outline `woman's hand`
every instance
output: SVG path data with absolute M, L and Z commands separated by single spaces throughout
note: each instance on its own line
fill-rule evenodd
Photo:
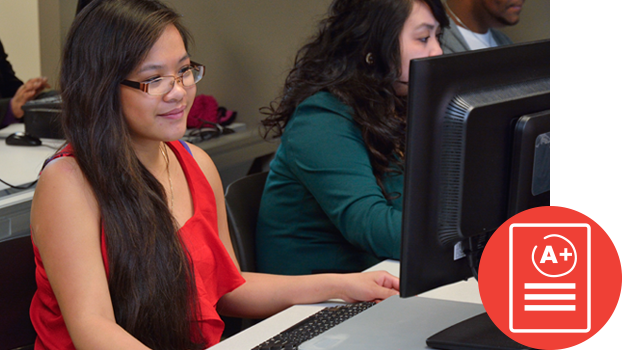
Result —
M 352 274 L 342 275 L 345 281 L 343 290 L 340 296 L 340 298 L 347 302 L 370 301 L 378 301 L 383 300 L 391 296 L 399 294 L 399 279 L 384 271 L 373 271 L 375 272 L 356 273 Z

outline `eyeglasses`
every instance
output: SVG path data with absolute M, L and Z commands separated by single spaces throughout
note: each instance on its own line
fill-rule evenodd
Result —
M 174 75 L 162 76 L 143 82 L 138 82 L 127 80 L 123 80 L 121 84 L 140 90 L 152 96 L 161 96 L 169 93 L 173 88 L 177 80 L 180 81 L 185 88 L 192 87 L 202 79 L 204 75 L 205 68 L 203 65 L 193 62 L 191 62 L 190 66 L 186 67 L 181 73 L 175 76 Z

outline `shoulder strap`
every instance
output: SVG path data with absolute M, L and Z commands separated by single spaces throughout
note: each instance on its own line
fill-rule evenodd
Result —
M 183 145 L 186 150 L 187 150 L 190 155 L 193 155 L 188 145 L 185 141 L 181 140 L 178 141 Z
M 69 146 L 67 146 L 64 148 L 59 152 L 50 157 L 51 158 L 46 159 L 40 171 L 39 175 L 41 175 L 41 173 L 46 166 L 52 161 L 59 158 L 71 156 L 72 158 L 74 155 Z

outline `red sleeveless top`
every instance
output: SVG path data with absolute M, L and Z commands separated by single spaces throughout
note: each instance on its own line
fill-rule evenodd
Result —
M 179 233 L 192 259 L 200 309 L 200 324 L 203 335 L 209 346 L 218 343 L 225 325 L 217 313 L 216 304 L 222 296 L 242 285 L 245 281 L 241 276 L 220 239 L 218 233 L 216 204 L 213 191 L 204 174 L 190 153 L 188 146 L 181 141 L 168 143 L 181 165 L 189 185 L 194 207 L 193 216 L 184 224 Z M 30 310 L 31 321 L 38 335 L 34 349 L 75 349 L 63 320 L 60 309 L 49 282 L 37 247 L 33 243 L 36 266 L 36 280 L 38 288 L 34 296 Z M 108 275 L 108 263 L 104 235 L 102 231 L 101 247 L 105 268 Z M 69 146 L 51 159 L 66 156 L 73 156 Z

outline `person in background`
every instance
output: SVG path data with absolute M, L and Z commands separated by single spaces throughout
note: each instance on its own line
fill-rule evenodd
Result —
M 511 40 L 503 33 L 496 29 L 517 24 L 520 19 L 520 14 L 525 0 L 446 0 L 445 5 L 450 21 L 450 27 L 443 35 L 441 39 L 441 46 L 444 53 L 453 53 L 512 44 Z
M 407 92 L 410 59 L 442 55 L 438 37 L 448 21 L 440 0 L 336 0 L 331 3 L 328 15 L 319 25 L 318 33 L 299 50 L 280 97 L 268 107 L 260 110 L 268 116 L 263 121 L 269 139 L 272 132 L 281 137 L 280 146 L 271 165 L 261 202 L 256 239 L 257 268 L 262 272 L 296 275 L 333 271 L 361 271 L 387 258 L 399 259 L 401 228 Z
M 151 0 L 94 0 L 75 18 L 67 37 L 61 65 L 60 88 L 63 104 L 61 119 L 68 144 L 44 166 L 33 198 L 31 226 L 36 265 L 37 290 L 31 305 L 31 319 L 38 336 L 34 349 L 203 349 L 220 341 L 224 325 L 219 315 L 255 318 L 266 317 L 294 304 L 313 303 L 335 298 L 349 301 L 380 300 L 397 293 L 399 280 L 385 272 L 362 273 L 345 275 L 281 276 L 240 272 L 229 235 L 222 186 L 217 169 L 207 154 L 197 147 L 179 140 L 186 130 L 186 119 L 196 93 L 196 84 L 204 75 L 204 66 L 192 61 L 188 50 L 189 34 L 180 22 L 180 16 L 160 2 Z
M 46 88 L 49 88 L 46 77 L 33 78 L 29 80 L 24 84 L 15 74 L 5 52 L 1 40 L 0 43 L 0 128 L 4 128 L 22 118 L 24 114 L 22 107 L 26 102 L 33 99 Z

